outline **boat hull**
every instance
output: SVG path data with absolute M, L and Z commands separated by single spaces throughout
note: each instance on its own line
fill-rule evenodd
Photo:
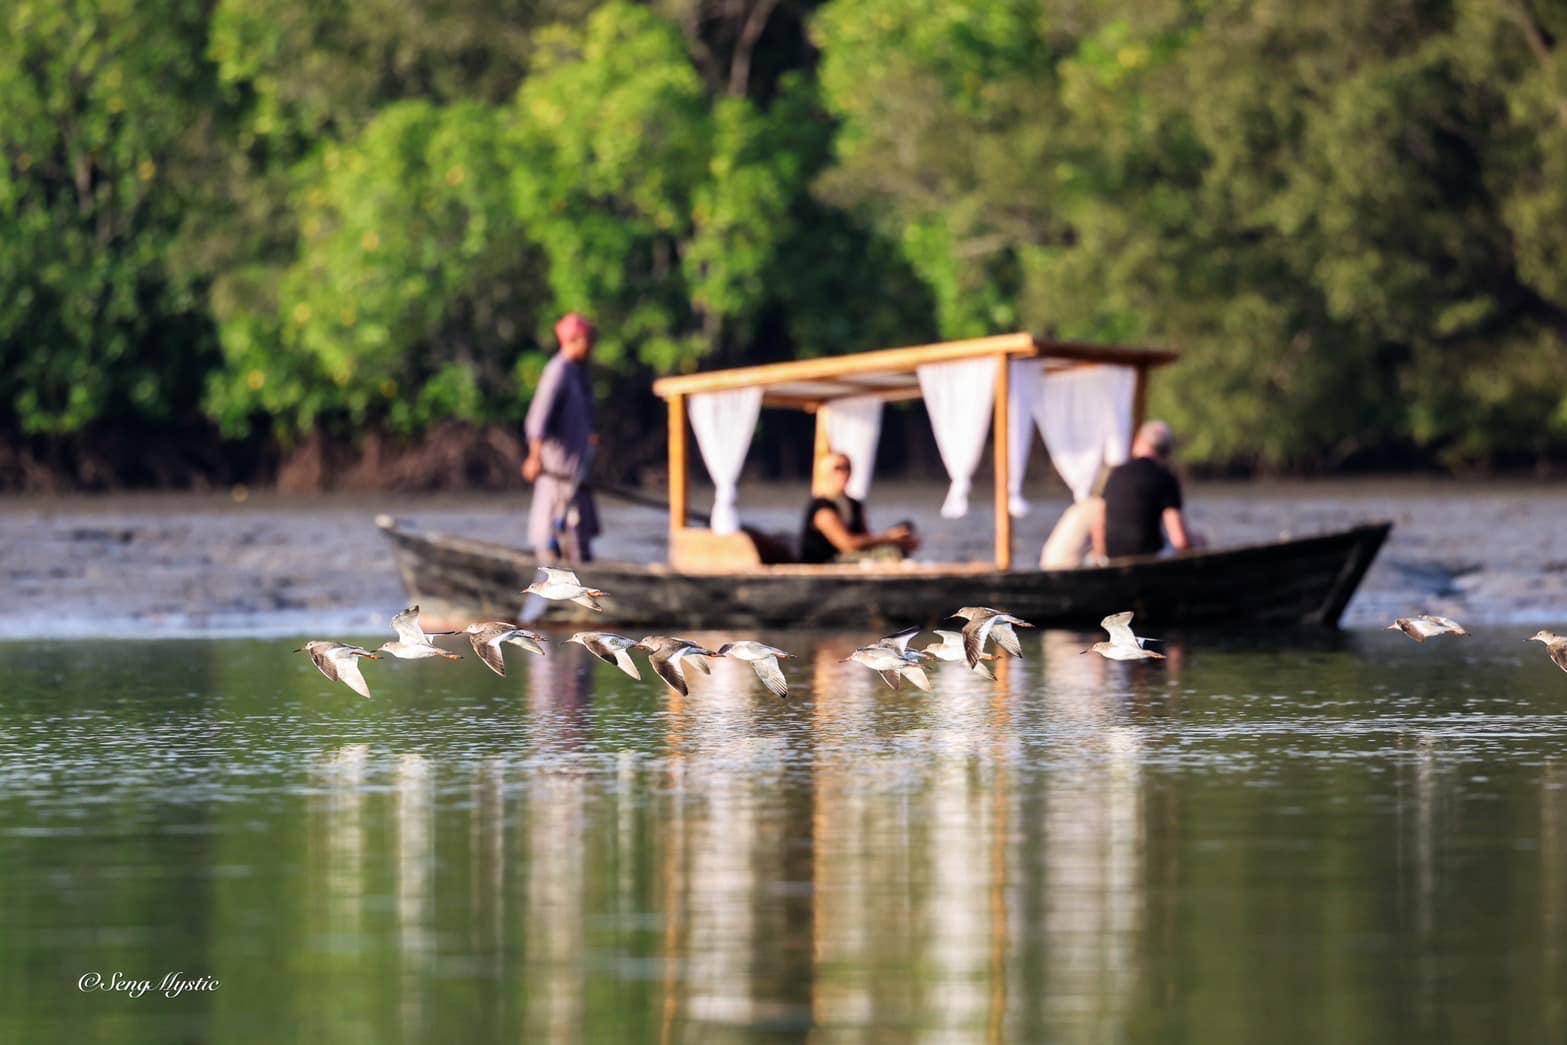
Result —
M 912 563 L 865 569 L 855 566 L 772 566 L 724 574 L 677 572 L 668 567 L 600 560 L 581 570 L 584 581 L 607 592 L 602 615 L 565 603 L 550 603 L 545 623 L 739 629 L 756 627 L 871 628 L 936 623 L 958 605 L 999 606 L 1040 626 L 1093 628 L 1107 614 L 1131 609 L 1140 623 L 1168 627 L 1307 625 L 1333 628 L 1391 529 L 1391 523 L 1373 523 L 1318 536 L 1171 556 L 1122 559 L 1103 567 L 1071 570 L 996 570 L 990 567 L 934 566 Z M 481 619 L 517 617 L 538 563 L 532 554 L 517 548 L 440 533 L 415 533 L 386 518 L 378 522 L 395 549 L 396 561 L 412 600 L 422 605 L 425 621 L 450 626 Z

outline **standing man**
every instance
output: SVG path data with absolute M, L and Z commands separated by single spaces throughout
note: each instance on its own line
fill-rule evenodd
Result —
M 1200 546 L 1186 526 L 1180 483 L 1170 467 L 1175 441 L 1170 427 L 1162 421 L 1149 421 L 1140 427 L 1133 441 L 1130 459 L 1110 472 L 1103 489 L 1103 509 L 1092 523 L 1092 543 L 1095 559 L 1159 553 L 1167 534 L 1171 546 L 1178 551 Z
M 528 538 L 541 562 L 557 561 L 584 562 L 591 561 L 590 541 L 599 531 L 596 507 L 590 491 L 582 482 L 590 449 L 598 444 L 594 428 L 592 392 L 586 366 L 596 336 L 592 323 L 575 311 L 561 319 L 554 328 L 561 350 L 547 363 L 525 421 L 529 452 L 520 470 L 524 479 L 536 485 L 528 522 Z M 566 524 L 559 538 L 559 554 L 551 550 L 558 521 Z

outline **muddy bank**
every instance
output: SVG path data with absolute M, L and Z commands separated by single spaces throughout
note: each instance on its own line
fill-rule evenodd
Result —
M 527 493 L 492 495 L 257 495 L 238 502 L 226 493 L 8 499 L 0 504 L 0 573 L 7 595 L 0 607 L 0 638 L 144 633 L 165 636 L 235 634 L 287 635 L 377 632 L 405 598 L 374 516 L 384 511 L 426 527 L 521 543 Z M 1567 623 L 1567 491 L 1554 484 L 1403 481 L 1196 483 L 1187 495 L 1194 523 L 1221 543 L 1241 543 L 1316 532 L 1367 519 L 1392 519 L 1393 535 L 1345 616 L 1346 627 L 1367 626 L 1410 611 L 1442 612 L 1475 623 Z M 887 483 L 872 490 L 873 524 L 913 517 L 928 536 L 923 558 L 985 557 L 992 519 L 980 506 L 964 520 L 941 520 L 936 514 L 943 490 L 938 485 Z M 602 556 L 648 560 L 663 558 L 665 521 L 662 512 L 605 501 L 608 534 L 599 548 Z M 798 527 L 802 491 L 793 484 L 746 488 L 741 510 L 748 521 L 784 533 Z M 1019 562 L 1033 559 L 1066 499 L 1057 487 L 1030 492 L 1034 510 L 1017 525 Z
M 448 422 L 415 439 L 372 432 L 353 440 L 329 437 L 317 431 L 287 448 L 271 440 L 226 440 L 208 423 L 149 432 L 105 429 L 93 435 L 54 439 L 0 432 L 0 492 L 8 494 L 62 496 L 142 491 L 219 492 L 238 486 L 271 489 L 287 494 L 310 494 L 331 491 L 425 492 L 523 489 L 519 468 L 527 449 L 515 428 Z

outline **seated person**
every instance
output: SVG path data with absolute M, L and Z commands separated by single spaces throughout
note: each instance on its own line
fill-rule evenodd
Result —
M 1131 449 L 1131 458 L 1111 471 L 1103 490 L 1104 510 L 1093 523 L 1093 550 L 1097 559 L 1157 553 L 1162 550 L 1166 533 L 1171 546 L 1178 551 L 1198 547 L 1198 542 L 1186 527 L 1180 483 L 1169 466 L 1174 450 L 1174 437 L 1168 425 L 1161 421 L 1148 421 L 1138 430 Z
M 1039 564 L 1041 569 L 1072 569 L 1080 567 L 1092 559 L 1092 531 L 1096 520 L 1102 519 L 1104 502 L 1102 496 L 1094 495 L 1070 505 L 1062 514 L 1042 548 Z
M 869 533 L 862 503 L 846 494 L 846 489 L 851 473 L 850 459 L 844 454 L 827 454 L 818 461 L 812 488 L 812 498 L 805 512 L 800 543 L 800 562 L 814 564 L 872 559 L 899 559 L 918 548 L 918 539 L 909 526 L 896 526 L 881 534 Z

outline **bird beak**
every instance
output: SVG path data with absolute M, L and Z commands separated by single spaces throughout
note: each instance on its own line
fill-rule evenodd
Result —
M 303 652 L 305 648 L 303 647 L 299 648 L 295 649 L 291 652 Z
M 1079 655 L 1085 654 L 1092 651 L 1089 649 L 1079 650 Z

